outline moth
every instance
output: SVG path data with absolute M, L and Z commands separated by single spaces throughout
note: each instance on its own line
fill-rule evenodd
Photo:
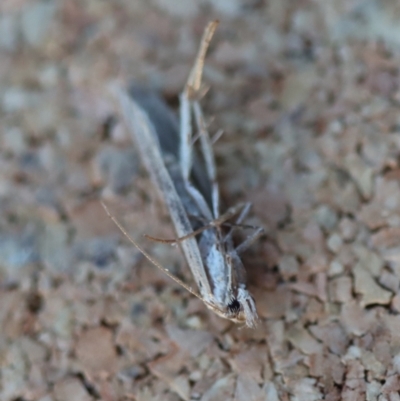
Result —
M 250 203 L 236 205 L 220 215 L 220 199 L 212 141 L 209 135 L 199 100 L 202 94 L 201 81 L 206 51 L 219 21 L 213 21 L 208 24 L 204 32 L 195 62 L 183 91 L 180 96 L 179 124 L 170 110 L 156 95 L 147 89 L 139 86 L 134 86 L 128 91 L 119 87 L 113 89 L 126 125 L 139 151 L 142 160 L 170 215 L 177 238 L 158 241 L 179 244 L 198 288 L 198 292 L 183 282 L 150 256 L 126 231 L 103 204 L 109 216 L 129 239 L 148 260 L 162 270 L 178 283 L 204 302 L 207 307 L 221 317 L 252 327 L 256 326 L 257 314 L 254 300 L 246 287 L 246 272 L 239 255 L 245 250 L 263 233 L 263 229 L 253 227 L 254 232 L 236 247 L 233 240 L 233 231 L 241 226 L 250 209 Z M 237 221 L 229 223 L 235 216 Z M 158 239 L 146 236 L 154 240 Z

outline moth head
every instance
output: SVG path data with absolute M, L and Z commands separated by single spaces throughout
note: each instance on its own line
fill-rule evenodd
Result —
M 238 323 L 243 323 L 247 326 L 253 328 L 255 327 L 258 318 L 254 300 L 253 298 L 245 288 L 239 288 L 237 292 L 237 296 L 231 299 L 230 303 L 227 305 L 227 309 L 230 319 Z
M 232 299 L 228 305 L 227 308 L 228 308 L 228 312 L 232 314 L 236 314 L 240 313 L 241 309 L 241 305 L 237 298 L 232 298 Z
M 207 307 L 221 317 L 232 321 L 238 324 L 244 324 L 248 327 L 253 328 L 257 325 L 256 324 L 258 318 L 255 306 L 255 303 L 253 299 L 246 289 L 239 289 L 237 297 L 232 297 L 228 304 L 223 306 L 218 305 L 218 306 L 212 303 L 206 302 Z
M 243 305 L 241 304 L 237 298 L 232 298 L 232 299 L 229 303 L 226 308 L 225 317 L 230 320 L 236 323 L 241 324 L 246 324 L 246 317 L 244 311 Z

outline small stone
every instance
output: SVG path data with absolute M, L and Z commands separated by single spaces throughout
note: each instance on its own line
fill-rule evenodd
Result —
M 327 269 L 328 263 L 327 258 L 325 253 L 316 253 L 312 255 L 304 262 L 304 267 L 307 267 L 307 271 L 312 274 L 315 273 L 325 272 Z
M 333 260 L 330 264 L 329 266 L 328 275 L 329 277 L 333 277 L 342 274 L 344 270 L 344 266 L 338 261 L 337 260 Z
M 235 378 L 232 374 L 230 374 L 215 381 L 210 387 L 209 385 L 208 388 L 203 394 L 201 400 L 207 401 L 218 400 L 230 399 L 234 392 Z
M 253 379 L 257 382 L 262 382 L 262 373 L 263 369 L 268 362 L 267 355 L 265 351 L 262 347 L 254 347 L 250 349 L 242 352 L 235 356 L 232 362 L 232 366 L 235 371 L 239 374 L 245 372 L 247 376 L 251 377 Z
M 93 399 L 87 392 L 81 381 L 77 378 L 71 378 L 67 378 L 62 380 L 55 383 L 54 388 L 54 394 L 57 400 L 58 401 L 67 401 L 72 400 L 79 401 L 92 401 Z
M 355 291 L 358 293 L 363 295 L 362 304 L 366 306 L 373 304 L 389 304 L 391 296 L 391 292 L 384 289 L 377 284 L 371 275 L 370 272 L 363 268 L 363 267 L 359 262 L 353 270 L 355 284 Z
M 379 255 L 372 251 L 361 245 L 355 245 L 353 249 L 354 252 L 359 259 L 359 263 L 375 277 L 378 277 L 381 273 L 384 263 L 383 259 Z
M 4 133 L 2 137 L 2 149 L 5 151 L 10 152 L 14 155 L 21 156 L 26 152 L 27 148 L 23 133 L 20 129 L 16 128 L 11 128 Z
M 365 350 L 362 350 L 362 353 L 361 360 L 363 364 L 369 372 L 370 374 L 371 372 L 372 379 L 377 379 L 381 380 L 384 378 L 384 374 L 386 370 L 386 368 L 381 362 L 377 360 L 373 352 Z
M 156 5 L 165 12 L 174 17 L 188 18 L 192 18 L 198 14 L 198 9 L 200 5 L 195 2 L 188 2 L 184 0 L 180 0 L 172 2 L 168 0 L 156 0 Z
M 347 352 L 344 356 L 343 354 L 343 361 L 345 362 L 352 361 L 356 359 L 360 359 L 362 354 L 362 350 L 360 347 L 356 346 L 352 345 L 354 346 L 350 346 L 347 350 Z
M 317 380 L 310 378 L 303 378 L 293 383 L 293 391 L 296 396 L 295 400 L 303 401 L 307 400 L 308 401 L 318 401 L 323 399 L 322 394 L 319 390 L 317 384 Z
M 280 401 L 277 390 L 274 383 L 272 382 L 265 382 L 264 385 L 263 389 L 265 394 L 265 398 L 263 399 L 270 401 Z
M 329 237 L 327 241 L 327 245 L 328 249 L 335 253 L 337 253 L 340 249 L 343 244 L 343 242 L 340 236 L 336 233 L 334 233 Z
M 18 17 L 16 13 L 3 13 L 0 16 L 0 48 L 10 51 L 15 50 L 18 44 L 19 40 L 19 34 Z
M 381 393 L 381 389 L 382 385 L 377 381 L 375 380 L 366 384 L 366 400 L 378 400 L 378 397 Z
M 347 167 L 350 174 L 356 183 L 359 189 L 362 194 L 364 199 L 368 199 L 372 196 L 373 180 L 373 172 L 372 168 L 368 167 L 358 155 L 353 152 L 346 157 L 345 164 Z
M 386 394 L 394 392 L 398 393 L 400 390 L 400 379 L 398 375 L 393 375 L 388 377 L 387 377 L 385 382 L 382 386 L 382 390 L 381 388 L 383 394 Z M 390 397 L 390 401 L 391 399 L 397 400 L 394 398 Z
M 42 363 L 45 359 L 48 353 L 46 349 L 43 345 L 36 341 L 28 337 L 22 337 L 19 342 L 20 347 L 30 364 L 37 364 Z
M 48 64 L 42 68 L 39 72 L 38 79 L 42 86 L 48 89 L 53 88 L 58 82 L 60 74 L 59 68 L 57 65 L 53 64 Z
M 45 227 L 39 241 L 39 249 L 43 264 L 48 271 L 57 272 L 66 272 L 71 267 L 71 253 L 68 244 L 69 237 L 68 228 L 65 224 L 59 223 L 55 223 L 51 224 L 48 222 Z M 53 251 L 57 248 L 57 252 Z
M 399 289 L 400 282 L 400 278 L 396 275 L 386 270 L 380 275 L 379 279 L 379 283 L 384 287 L 388 289 L 394 293 L 397 293 Z
M 187 326 L 193 329 L 199 329 L 203 327 L 203 324 L 201 319 L 197 316 L 192 316 L 188 318 L 187 318 L 186 322 Z
M 113 342 L 113 335 L 111 331 L 103 327 L 98 327 L 96 328 L 91 328 L 84 332 L 77 340 L 76 349 L 77 358 L 84 369 L 88 371 L 91 374 L 97 374 L 105 372 L 114 375 L 117 367 L 117 355 L 115 350 L 115 346 Z
M 242 4 L 240 0 L 208 0 L 209 4 L 214 8 L 215 8 L 217 12 L 228 17 L 234 17 L 240 15 L 241 10 L 242 8 Z
M 361 221 L 365 224 L 372 230 L 375 230 L 385 225 L 386 221 L 383 214 L 382 208 L 376 203 L 366 204 L 362 205 L 360 210 L 358 214 Z
M 396 370 L 399 375 L 400 373 L 400 353 L 399 353 L 393 357 L 393 366 L 395 370 Z
M 391 304 L 392 309 L 397 312 L 400 313 L 400 294 L 397 294 L 397 295 L 393 297 Z
M 327 231 L 331 231 L 336 226 L 338 219 L 336 212 L 326 205 L 322 205 L 317 209 L 316 214 L 316 216 L 317 220 L 321 227 L 325 229 Z
M 297 348 L 302 352 L 307 355 L 322 352 L 322 344 L 317 341 L 305 328 L 300 325 L 297 325 L 290 327 L 287 333 L 287 337 L 289 341 L 293 344 L 293 346 Z
M 38 94 L 16 87 L 12 87 L 8 88 L 2 88 L 2 98 L 1 96 L 2 107 L 5 112 L 16 112 L 24 110 L 29 108 L 39 102 L 39 98 Z
M 190 398 L 190 386 L 189 381 L 187 375 L 179 375 L 174 378 L 169 384 L 172 390 L 176 392 L 182 399 L 188 401 Z
M 114 192 L 120 192 L 132 183 L 138 168 L 138 159 L 136 153 L 130 148 L 124 150 L 113 147 L 106 147 L 100 152 L 98 154 L 95 161 L 95 167 L 99 174 L 110 186 Z
M 343 355 L 345 352 L 349 341 L 344 330 L 341 325 L 333 321 L 325 324 L 321 323 L 314 325 L 310 326 L 309 331 L 318 339 L 332 352 L 337 355 Z
M 38 401 L 54 401 L 54 400 L 50 395 L 46 395 L 43 397 L 38 399 Z
M 353 265 L 354 266 L 357 261 L 356 257 L 354 254 L 353 250 L 354 244 L 343 244 L 338 253 L 334 259 L 335 260 L 342 264 L 345 268 L 351 269 Z
M 329 292 L 331 300 L 334 302 L 346 303 L 352 299 L 352 281 L 350 277 L 346 276 L 343 276 L 330 280 L 329 287 Z
M 350 300 L 342 305 L 340 318 L 342 325 L 345 329 L 347 333 L 350 333 L 359 336 L 363 335 L 371 330 L 375 323 L 375 314 L 367 311 L 362 307 L 354 300 Z
M 352 220 L 348 218 L 343 218 L 339 223 L 339 228 L 341 236 L 344 241 L 350 241 L 354 239 L 357 232 L 357 225 L 354 220 Z
M 286 78 L 284 82 L 284 86 L 282 91 L 280 100 L 284 109 L 288 110 L 292 110 L 304 101 L 305 97 L 307 97 L 309 92 L 313 86 L 315 81 L 314 77 L 316 73 L 315 66 L 310 65 L 308 68 L 305 68 L 291 74 Z
M 142 366 L 138 365 L 134 365 L 129 367 L 128 367 L 118 372 L 118 379 L 126 381 L 130 381 L 135 379 L 145 374 L 145 370 Z
M 236 383 L 236 387 L 234 396 L 234 400 L 239 401 L 258 400 L 264 399 L 263 398 L 262 390 L 258 384 L 258 382 L 251 377 L 248 376 L 245 372 L 241 372 L 238 376 Z
M 400 244 L 400 227 L 387 227 L 382 229 L 375 234 L 371 238 L 371 242 L 373 246 L 384 250 L 399 246 Z
M 56 2 L 40 1 L 25 7 L 21 20 L 21 26 L 24 39 L 30 46 L 37 47 L 41 45 L 44 40 L 48 37 L 47 34 L 53 21 L 53 18 L 56 12 L 57 6 Z
M 294 256 L 289 255 L 285 255 L 281 257 L 278 267 L 279 265 L 279 270 L 282 276 L 286 279 L 288 279 L 297 275 L 299 270 L 299 264 L 297 260 Z
M 38 261 L 39 257 L 38 248 L 37 250 L 38 235 L 37 228 L 31 225 L 25 227 L 24 231 L 17 232 L 16 235 L 10 233 L 6 234 L 0 234 L 0 258 L 1 262 L 0 267 L 0 274 L 7 280 L 12 280 L 17 277 L 21 272 L 22 268 L 26 266 L 30 263 L 34 263 Z
M 176 343 L 178 347 L 184 350 L 189 354 L 195 357 L 199 356 L 206 348 L 212 342 L 213 338 L 210 332 L 198 330 L 183 330 L 177 327 L 172 325 L 167 325 L 167 332 L 172 341 Z

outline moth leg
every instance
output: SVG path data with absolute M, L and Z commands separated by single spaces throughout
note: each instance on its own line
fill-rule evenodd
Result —
M 212 142 L 209 134 L 207 130 L 206 125 L 200 104 L 196 99 L 193 103 L 193 108 L 195 117 L 196 125 L 199 135 L 200 145 L 203 156 L 205 163 L 206 171 L 212 187 L 211 192 L 212 190 L 211 200 L 212 198 L 212 211 L 215 218 L 219 217 L 219 189 L 217 180 L 216 167 L 215 160 L 212 148 Z
M 180 96 L 180 141 L 179 158 L 180 168 L 185 182 L 189 181 L 190 172 L 192 167 L 192 147 L 191 143 L 192 139 L 192 127 L 191 116 L 190 103 L 186 92 L 183 92 Z
M 246 202 L 244 205 L 241 213 L 236 221 L 236 224 L 240 224 L 245 220 L 248 215 L 250 211 L 251 206 L 252 206 L 251 202 Z
M 219 129 L 214 135 L 211 140 L 212 145 L 214 145 L 221 137 L 224 133 L 225 131 L 223 129 Z
M 239 254 L 243 252 L 247 249 L 263 234 L 265 230 L 261 227 L 245 227 L 248 228 L 252 228 L 256 231 L 249 236 L 249 237 L 236 247 L 236 253 Z M 251 207 L 251 203 L 247 202 L 244 206 L 242 211 L 235 223 L 237 225 L 233 225 L 223 240 L 227 243 L 232 243 L 232 237 L 234 230 L 240 227 L 242 222 L 244 221 L 247 216 L 249 212 Z
M 221 216 L 217 219 L 213 220 L 207 224 L 192 232 L 184 236 L 178 238 L 170 239 L 162 239 L 158 238 L 145 234 L 144 236 L 148 239 L 158 242 L 171 244 L 178 243 L 195 236 L 206 230 L 214 227 L 218 227 L 224 224 L 224 222 L 228 220 L 238 213 L 238 212 L 243 206 L 243 204 L 239 204 L 230 208 Z
M 191 186 L 189 181 L 191 168 L 193 163 L 192 144 L 191 109 L 193 109 L 196 119 L 196 124 L 204 157 L 207 173 L 212 186 L 211 192 L 212 202 L 212 216 L 215 218 L 219 217 L 219 197 L 218 186 L 216 180 L 216 171 L 214 157 L 212 151 L 211 141 L 206 130 L 200 106 L 197 99 L 199 98 L 204 64 L 207 50 L 212 37 L 218 24 L 218 21 L 212 21 L 207 26 L 202 37 L 198 52 L 192 69 L 190 73 L 184 90 L 181 96 L 181 147 L 180 154 L 183 176 L 188 185 L 189 192 L 194 196 L 195 200 L 200 198 L 196 192 L 195 188 Z M 200 205 L 204 210 L 204 205 Z
M 193 156 L 192 139 L 193 133 L 192 128 L 191 103 L 187 89 L 180 95 L 180 138 L 179 161 L 180 167 L 185 185 L 188 192 L 192 198 L 196 203 L 204 216 L 211 220 L 214 216 L 203 196 L 201 194 L 198 189 L 193 186 L 190 181 L 190 176 L 193 164 Z
M 188 182 L 192 165 L 192 135 L 191 112 L 191 101 L 198 93 L 200 89 L 203 69 L 206 52 L 212 37 L 218 24 L 216 20 L 207 25 L 202 38 L 194 65 L 189 75 L 185 88 L 180 97 L 180 163 L 184 179 Z
M 192 136 L 191 113 L 191 102 L 198 94 L 200 90 L 203 70 L 206 52 L 212 37 L 218 24 L 218 21 L 212 21 L 207 26 L 203 34 L 195 62 L 189 75 L 185 88 L 180 97 L 180 163 L 183 175 L 186 182 L 189 182 L 189 178 L 192 164 Z
M 251 207 L 251 203 L 250 202 L 246 202 L 243 206 L 242 212 L 240 214 L 238 218 L 235 223 L 238 225 L 240 225 L 245 219 L 249 213 Z M 226 235 L 224 239 L 224 242 L 228 242 L 231 241 L 231 240 L 234 230 L 238 227 L 232 226 L 228 233 Z
M 231 302 L 233 297 L 232 290 L 234 286 L 234 277 L 235 279 L 233 272 L 233 259 L 231 253 L 226 254 L 228 264 L 227 275 L 228 273 L 227 282 L 227 287 L 226 285 L 227 290 L 225 294 L 225 298 L 224 300 L 225 304 L 229 305 Z
M 236 205 L 231 207 L 223 214 L 211 222 L 210 222 L 214 227 L 218 227 L 236 215 L 242 208 L 246 207 L 246 204 L 240 203 Z
M 246 250 L 259 238 L 263 235 L 265 231 L 263 227 L 258 227 L 255 232 L 246 238 L 242 243 L 237 246 L 235 250 L 238 255 L 242 253 Z

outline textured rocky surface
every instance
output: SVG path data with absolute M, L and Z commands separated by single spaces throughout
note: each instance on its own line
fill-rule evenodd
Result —
M 5 401 L 134 400 L 331 400 L 398 400 L 400 388 L 400 78 L 399 7 L 396 1 L 360 0 L 328 2 L 307 1 L 205 0 L 195 2 L 156 0 L 2 1 L 0 7 L 0 325 L 0 398 Z M 200 303 L 150 264 L 120 235 L 97 201 L 102 197 L 130 232 L 162 263 L 190 283 L 190 274 L 177 248 L 145 241 L 142 234 L 171 237 L 172 227 L 140 164 L 134 148 L 118 117 L 108 88 L 112 81 L 133 79 L 154 86 L 174 108 L 187 76 L 204 26 L 215 17 L 222 21 L 211 46 L 204 77 L 211 89 L 203 101 L 212 134 L 223 128 L 225 133 L 215 146 L 222 194 L 227 204 L 249 199 L 254 205 L 251 223 L 266 227 L 267 234 L 245 257 L 251 289 L 256 299 L 261 320 L 257 330 L 242 329 L 213 315 Z

